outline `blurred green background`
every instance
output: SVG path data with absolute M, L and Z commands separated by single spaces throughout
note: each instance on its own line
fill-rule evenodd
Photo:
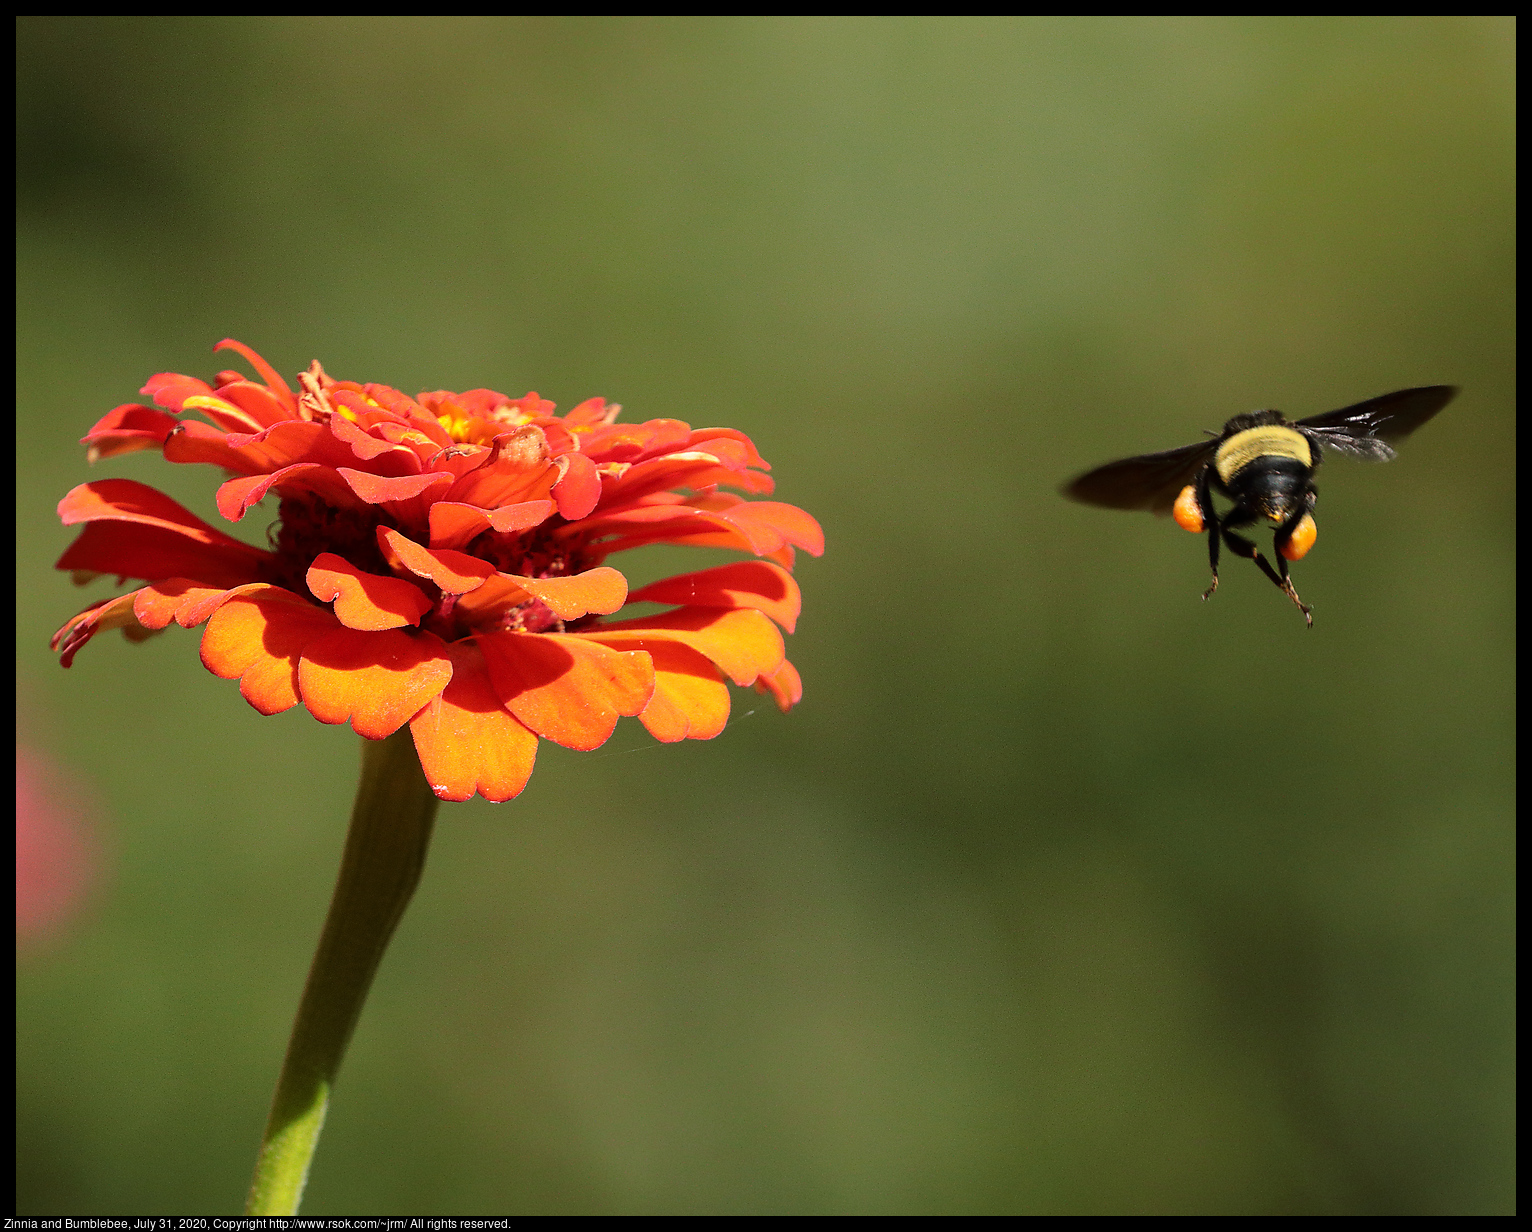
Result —
M 145 480 L 212 520 L 217 474 L 138 453 L 88 470 L 77 438 L 158 370 L 208 375 L 239 362 L 209 348 L 233 335 L 291 375 L 318 356 L 332 374 L 416 389 L 494 387 L 746 430 L 773 464 L 779 495 L 822 520 L 830 550 L 799 562 L 805 614 L 789 646 L 807 693 L 790 717 L 745 691 L 719 740 L 660 748 L 632 720 L 597 754 L 543 746 L 529 790 L 513 803 L 444 806 L 426 879 L 383 967 L 321 1140 L 305 1213 L 1506 1214 L 1513 1210 L 1513 24 L 1511 19 L 126 19 L 25 18 L 19 21 L 18 711 L 21 733 L 97 800 L 95 889 L 66 933 L 19 952 L 18 1206 L 23 1214 L 229 1213 L 240 1207 L 296 1000 L 327 901 L 356 777 L 357 738 L 296 711 L 264 719 L 199 665 L 195 633 L 96 641 L 63 673 L 46 638 L 109 581 L 80 594 L 51 565 L 70 539 L 53 507 L 74 483 L 115 474 Z M 1465 392 L 1388 466 L 1325 465 L 1318 547 L 1295 571 L 1315 628 L 1242 561 L 1207 605 L 1205 546 L 1165 521 L 1067 504 L 1057 484 L 1108 458 L 1183 444 L 1257 406 L 1304 416 L 1405 386 L 1445 382 Z M 616 560 L 635 583 L 711 561 L 674 552 Z

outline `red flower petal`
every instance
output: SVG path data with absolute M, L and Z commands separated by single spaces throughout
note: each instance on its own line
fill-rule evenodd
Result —
M 200 410 L 220 429 L 230 434 L 257 434 L 267 426 L 242 408 L 218 395 L 199 395 L 185 398 L 183 402 L 183 411 Z
M 655 419 L 639 424 L 613 424 L 592 430 L 582 441 L 582 450 L 598 462 L 637 462 L 647 458 L 679 451 L 692 436 L 689 425 L 674 419 Z
M 215 353 L 221 350 L 233 350 L 245 358 L 265 381 L 273 394 L 279 398 L 287 408 L 290 415 L 297 417 L 297 400 L 283 379 L 261 356 L 245 345 L 235 340 L 225 338 L 213 347 Z
M 290 407 L 280 397 L 265 386 L 246 380 L 240 380 L 221 385 L 218 390 L 218 396 L 238 407 L 251 422 L 261 429 L 292 418 Z
M 824 538 L 822 529 L 813 517 L 795 506 L 781 502 L 765 501 L 739 502 L 727 511 L 727 516 L 737 523 L 759 528 L 769 527 L 787 543 L 800 548 L 817 557 L 824 553 Z
M 366 503 L 356 497 L 351 487 L 334 468 L 316 463 L 300 463 L 281 468 L 270 474 L 249 475 L 229 480 L 220 486 L 216 495 L 216 502 L 221 514 L 231 521 L 239 521 L 273 489 L 285 495 L 312 493 L 331 506 L 340 509 L 364 508 Z
M 309 590 L 322 602 L 334 602 L 334 614 L 348 629 L 376 631 L 414 625 L 433 607 L 431 600 L 415 585 L 407 580 L 367 573 L 336 554 L 326 552 L 317 556 L 305 575 Z
M 602 397 L 588 399 L 571 409 L 564 417 L 564 422 L 571 427 L 584 427 L 607 424 L 614 421 L 621 408 L 619 404 L 607 404 Z
M 411 731 L 427 779 L 439 799 L 464 802 L 476 793 L 496 803 L 513 798 L 524 788 L 533 768 L 538 737 L 505 709 L 489 680 L 482 654 L 471 641 L 449 644 L 453 675 L 446 688 L 411 719 Z
M 167 438 L 179 425 L 179 421 L 163 412 L 141 404 L 124 404 L 114 409 L 96 423 L 80 442 L 88 446 L 87 461 L 93 464 L 102 459 L 151 448 L 162 448 Z
M 256 580 L 270 553 L 229 537 L 190 513 L 169 497 L 131 479 L 110 479 L 77 486 L 59 504 L 59 515 L 65 524 L 89 523 L 58 561 L 56 568 L 154 580 L 174 576 L 193 578 L 205 585 L 225 588 Z
M 432 500 L 450 485 L 453 476 L 447 473 L 427 472 L 410 476 L 392 477 L 378 476 L 350 468 L 342 467 L 336 469 L 354 493 L 366 503 L 385 505 L 414 501 L 423 497 L 434 488 L 438 490 L 430 495 Z
M 619 653 L 575 635 L 507 633 L 481 635 L 478 640 L 495 690 L 507 709 L 536 733 L 572 749 L 587 750 L 597 748 L 610 736 L 618 717 L 639 714 L 650 700 L 654 685 L 652 662 L 648 653 Z
M 306 645 L 298 671 L 298 688 L 305 706 L 322 722 L 337 723 L 349 721 L 356 732 L 369 739 L 382 739 L 394 733 L 445 688 L 453 673 L 445 642 L 430 633 L 393 630 L 366 632 L 343 628 L 330 633 Z
M 187 397 L 206 396 L 213 394 L 212 388 L 202 380 L 181 374 L 167 372 L 153 375 L 141 389 L 140 393 L 151 398 L 155 404 L 169 411 L 180 412 Z

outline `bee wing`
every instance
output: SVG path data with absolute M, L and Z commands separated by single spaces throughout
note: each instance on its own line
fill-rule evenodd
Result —
M 1179 493 L 1215 453 L 1219 441 L 1215 439 L 1166 451 L 1117 460 L 1083 474 L 1061 488 L 1065 496 L 1084 503 L 1107 508 L 1150 511 L 1160 515 L 1169 514 Z
M 1431 418 L 1457 395 L 1458 387 L 1444 385 L 1404 389 L 1347 407 L 1298 421 L 1296 426 L 1315 437 L 1324 448 L 1364 460 L 1388 461 L 1396 455 L 1390 444 L 1403 439 Z

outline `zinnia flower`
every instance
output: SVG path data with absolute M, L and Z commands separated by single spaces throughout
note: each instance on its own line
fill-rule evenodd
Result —
M 95 633 L 116 627 L 136 641 L 176 623 L 188 629 L 204 623 L 201 660 L 265 715 L 303 704 L 322 723 L 349 723 L 362 737 L 381 741 L 408 723 L 427 781 L 441 800 L 510 799 L 525 787 L 540 737 L 574 749 L 593 750 L 610 737 L 619 716 L 636 716 L 658 740 L 707 739 L 722 731 L 730 710 L 726 680 L 770 693 L 784 711 L 800 700 L 801 685 L 777 626 L 792 632 L 801 600 L 790 571 L 796 547 L 819 555 L 823 536 L 816 520 L 794 506 L 725 493 L 770 494 L 769 469 L 745 434 L 726 428 L 694 429 L 675 418 L 619 425 L 617 405 L 591 398 L 560 417 L 536 392 L 517 399 L 486 389 L 407 396 L 385 385 L 334 380 L 316 362 L 299 376 L 296 394 L 258 354 L 227 339 L 264 380 L 221 371 L 212 384 L 173 372 L 153 376 L 142 390 L 156 405 L 119 405 L 84 437 L 91 460 L 157 447 L 170 462 L 213 464 L 231 475 L 217 491 L 217 509 L 233 523 L 270 495 L 279 502 L 268 549 L 238 541 L 145 484 L 119 477 L 80 485 L 58 505 L 61 519 L 84 529 L 57 563 L 81 582 L 106 574 L 148 583 L 79 612 L 53 638 L 64 667 Z M 659 543 L 731 548 L 757 558 L 670 578 L 629 593 L 626 577 L 604 561 L 620 550 Z M 671 606 L 660 614 L 609 620 L 633 600 Z

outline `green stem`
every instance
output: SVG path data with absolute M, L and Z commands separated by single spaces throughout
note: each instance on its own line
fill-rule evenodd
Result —
M 335 1078 L 387 944 L 418 883 L 423 867 L 438 803 L 422 773 L 408 726 L 383 741 L 363 741 L 362 772 L 335 891 L 298 1011 L 258 1159 L 245 1213 L 253 1215 L 291 1215 L 297 1212 Z

